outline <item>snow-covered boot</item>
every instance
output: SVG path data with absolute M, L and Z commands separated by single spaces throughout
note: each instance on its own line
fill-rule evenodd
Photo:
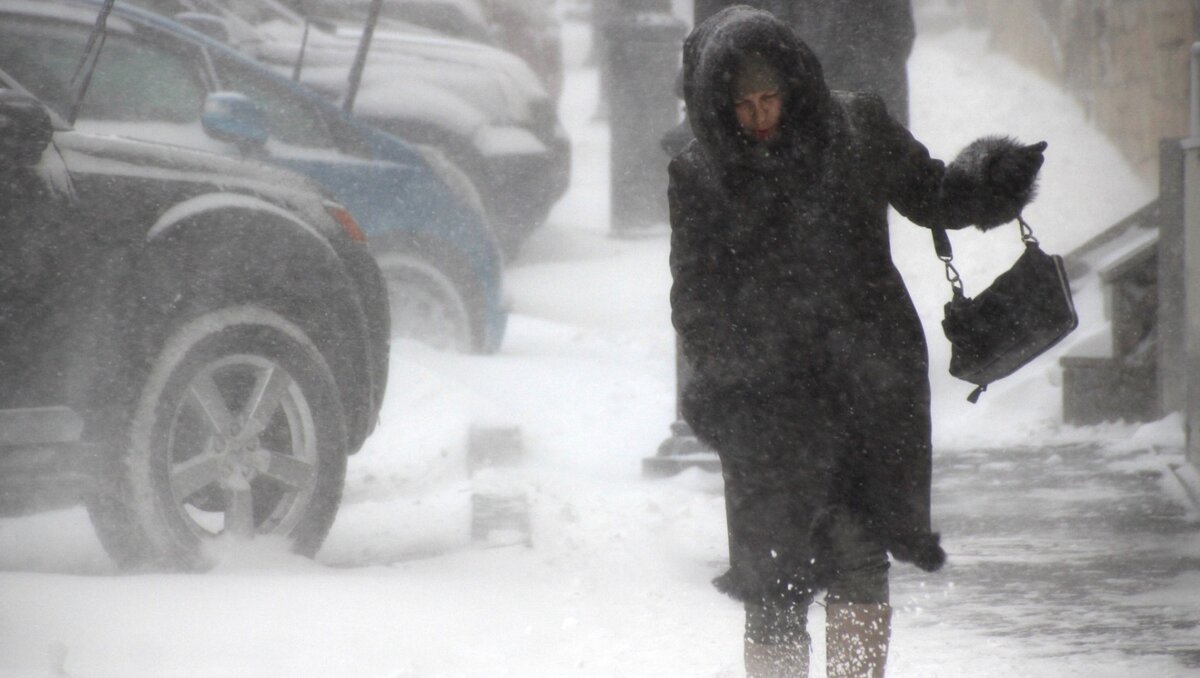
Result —
M 827 676 L 831 678 L 883 678 L 890 636 L 891 607 L 886 604 L 831 603 L 826 607 L 826 624 Z
M 747 678 L 808 678 L 810 641 L 806 635 L 801 641 L 777 644 L 757 643 L 749 639 L 745 639 L 744 659 Z

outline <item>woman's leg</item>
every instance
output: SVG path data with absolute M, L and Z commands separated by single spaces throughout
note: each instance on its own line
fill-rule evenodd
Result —
M 761 600 L 770 593 L 810 597 L 816 580 L 812 567 L 817 555 L 812 542 L 813 519 L 819 507 L 826 505 L 833 486 L 831 464 L 823 462 L 818 450 L 831 449 L 830 436 L 820 427 L 804 424 L 771 409 L 780 407 L 782 396 L 756 403 L 756 407 L 729 412 L 727 438 L 718 450 L 722 464 L 731 569 L 714 582 L 720 590 L 743 602 Z
M 806 629 L 807 609 L 815 594 L 798 574 L 803 570 L 798 564 L 810 561 L 813 553 L 809 538 L 812 510 L 781 474 L 768 468 L 725 459 L 723 465 L 725 480 L 727 518 L 729 522 L 731 570 L 717 582 L 719 587 L 745 601 L 744 658 L 748 678 L 807 678 L 811 641 Z
M 791 601 L 784 603 L 745 603 L 745 633 L 744 656 L 747 678 L 804 678 L 808 676 L 811 640 L 806 628 L 808 602 Z
M 724 482 L 726 516 L 729 539 L 730 571 L 716 582 L 719 589 L 741 601 L 758 601 L 771 592 L 801 592 L 804 575 L 815 556 L 811 540 L 812 515 L 815 511 L 807 499 L 813 495 L 797 490 L 786 474 L 766 465 L 739 461 L 723 456 L 722 467 Z
M 826 597 L 826 627 L 827 675 L 831 678 L 883 678 L 890 636 L 891 609 L 889 604 L 888 565 L 886 550 L 867 535 L 861 524 L 850 512 L 839 511 L 830 522 L 825 536 L 832 569 Z
M 747 674 L 752 678 L 806 678 L 811 642 L 806 627 L 807 608 L 814 599 L 817 582 L 812 527 L 816 508 L 825 504 L 831 485 L 831 464 L 819 452 L 834 447 L 829 430 L 789 415 L 799 409 L 783 395 L 766 398 L 741 412 L 729 413 L 728 435 L 720 451 L 724 479 L 731 569 L 715 581 L 718 588 L 746 604 L 745 655 Z

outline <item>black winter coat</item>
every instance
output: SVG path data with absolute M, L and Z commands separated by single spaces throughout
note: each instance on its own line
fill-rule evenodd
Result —
M 823 585 L 818 525 L 834 509 L 852 512 L 895 557 L 935 570 L 945 558 L 930 524 L 931 456 L 927 351 L 920 321 L 890 254 L 887 213 L 889 204 L 916 224 L 952 228 L 998 225 L 1014 218 L 1032 194 L 1032 176 L 1017 190 L 995 186 L 987 168 L 1020 147 L 1006 138 L 977 141 L 948 169 L 888 115 L 879 97 L 829 91 L 816 58 L 793 30 L 766 12 L 736 6 L 720 12 L 693 31 L 684 46 L 684 94 L 695 139 L 670 163 L 672 318 L 693 376 L 682 394 L 681 412 L 698 436 L 721 455 L 729 486 L 731 469 L 777 488 L 783 508 L 748 513 L 734 509 L 739 498 L 727 496 L 732 568 L 717 585 L 741 600 L 767 595 L 771 589 L 810 589 Z M 786 78 L 780 137 L 767 154 L 739 130 L 729 91 L 739 55 L 749 50 L 763 54 Z

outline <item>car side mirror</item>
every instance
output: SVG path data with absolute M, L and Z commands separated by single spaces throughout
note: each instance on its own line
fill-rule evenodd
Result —
M 208 135 L 217 140 L 234 144 L 244 151 L 254 150 L 263 146 L 269 137 L 269 133 L 265 114 L 259 105 L 247 96 L 237 92 L 212 92 L 206 98 L 201 117 L 202 126 Z
M 184 12 L 172 16 L 175 21 L 195 31 L 215 40 L 226 44 L 230 42 L 229 30 L 225 22 L 221 17 L 211 14 L 195 12 Z
M 49 114 L 41 103 L 30 95 L 13 90 L 0 89 L 0 161 L 17 166 L 32 166 L 39 162 L 53 135 L 53 127 Z

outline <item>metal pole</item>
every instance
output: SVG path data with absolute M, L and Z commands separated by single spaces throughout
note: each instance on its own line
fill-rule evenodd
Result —
M 677 474 L 689 468 L 698 468 L 719 474 L 721 468 L 718 456 L 697 439 L 690 427 L 682 418 L 680 405 L 685 387 L 691 378 L 691 369 L 684 357 L 680 340 L 677 335 L 675 352 L 676 382 L 676 404 L 675 421 L 669 426 L 670 434 L 660 445 L 655 455 L 643 459 L 643 474 L 648 477 L 662 477 Z M 656 136 L 668 131 L 671 124 L 682 125 L 678 135 L 672 133 L 673 141 L 685 143 L 690 136 L 690 128 L 678 119 L 678 101 L 673 88 L 667 84 L 679 71 L 678 57 L 680 42 L 686 33 L 686 25 L 676 18 L 680 25 L 672 46 L 671 66 L 664 72 L 668 75 L 657 87 L 656 95 L 671 92 L 665 99 L 664 108 L 673 112 L 663 130 L 656 130 Z M 659 151 L 661 137 L 644 146 L 653 148 L 658 157 L 648 154 L 649 162 L 644 162 L 664 177 L 667 158 L 678 150 L 671 151 L 664 157 Z M 710 8 L 715 4 L 713 0 L 699 0 L 692 3 L 693 20 L 698 23 L 716 9 Z M 659 195 L 665 198 L 665 184 L 656 190 Z M 663 14 L 669 8 L 659 7 Z M 648 100 L 649 96 L 641 96 L 641 100 Z M 620 227 L 614 219 L 614 227 Z M 662 212 L 665 218 L 665 203 Z
M 1200 467 L 1200 43 L 1195 43 L 1191 50 L 1191 86 L 1190 137 L 1182 142 L 1184 157 L 1184 284 L 1186 400 L 1186 457 L 1193 467 Z
M 347 113 L 352 113 L 354 104 L 359 87 L 373 35 L 381 10 L 382 0 L 372 0 L 368 15 L 354 63 L 351 70 L 348 90 L 343 105 L 343 110 Z
M 1190 74 L 1190 116 L 1189 135 L 1191 139 L 1200 138 L 1200 42 L 1192 44 L 1191 51 Z

